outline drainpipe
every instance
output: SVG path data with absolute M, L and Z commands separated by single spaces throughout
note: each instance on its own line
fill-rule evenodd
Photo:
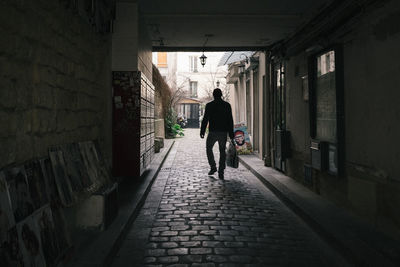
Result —
M 270 77 L 271 73 L 270 66 L 270 61 L 271 51 L 264 51 L 265 55 L 265 90 L 263 93 L 264 99 L 263 115 L 264 119 L 263 132 L 264 132 L 263 137 L 263 142 L 265 150 L 263 151 L 264 155 L 264 165 L 269 167 L 273 165 L 271 165 L 271 136 L 270 138 L 271 130 L 271 115 L 272 117 L 271 108 L 271 86 Z

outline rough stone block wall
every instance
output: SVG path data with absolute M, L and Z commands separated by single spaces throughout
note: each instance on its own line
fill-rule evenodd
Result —
M 0 5 L 0 168 L 10 164 L 18 164 L 35 157 L 47 156 L 47 149 L 51 146 L 65 143 L 99 139 L 103 148 L 109 152 L 110 140 L 108 131 L 111 131 L 111 122 L 108 114 L 110 106 L 107 102 L 110 98 L 110 41 L 108 36 L 95 33 L 93 28 L 74 11 L 66 8 L 61 1 L 25 1 L 3 0 Z

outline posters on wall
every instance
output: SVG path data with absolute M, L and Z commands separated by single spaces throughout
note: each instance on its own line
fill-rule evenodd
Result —
M 34 216 L 29 216 L 19 223 L 17 224 L 17 228 L 19 244 L 22 253 L 25 266 L 39 267 L 40 266 L 46 266 L 45 260 L 43 256 L 43 252 L 41 243 L 39 230 L 34 220 Z
M 54 214 L 49 205 L 45 205 L 6 231 L 3 239 L 0 243 L 0 266 L 30 266 L 47 267 L 56 266 L 61 255 L 71 246 L 67 235 L 65 229 L 60 227 L 60 224 L 57 225 Z M 64 220 L 62 225 L 65 225 Z M 56 213 L 60 211 L 58 209 Z
M 90 179 L 87 168 L 86 167 L 83 160 L 83 156 L 77 143 L 71 143 L 73 144 L 68 144 L 62 147 L 64 155 L 64 156 L 67 166 L 67 170 L 73 174 L 75 178 L 79 181 L 84 189 L 88 188 L 93 184 L 93 180 Z
M 96 187 L 99 183 L 101 176 L 100 170 L 99 169 L 96 163 L 97 163 L 97 156 L 94 150 L 93 149 L 92 142 L 88 141 L 89 142 L 83 142 L 79 143 L 79 147 L 81 155 L 82 155 L 83 163 L 87 171 L 89 177 L 92 182 L 93 183 L 94 183 Z
M 16 225 L 14 226 L 7 231 L 6 232 L 6 238 L 1 242 L 0 253 L 0 265 L 3 266 L 25 266 L 24 264 L 24 260 L 19 240 L 19 238 Z
M 40 239 L 41 244 L 43 253 L 43 256 L 47 266 L 54 266 L 56 262 L 58 255 L 63 251 L 60 251 L 60 246 L 59 246 L 52 214 L 51 210 L 49 206 L 45 206 L 45 207 L 37 211 L 33 217 L 34 224 L 38 232 Z
M 11 205 L 16 223 L 24 219 L 31 214 L 34 210 L 34 206 L 30 195 L 29 188 L 27 180 L 25 171 L 23 166 L 15 167 L 4 170 L 4 172 L 9 192 Z
M 100 179 L 103 184 L 109 183 L 110 182 L 109 177 L 110 177 L 108 172 L 107 171 L 107 167 L 108 165 L 105 159 L 101 153 L 100 145 L 98 141 L 96 139 L 93 143 L 93 148 L 92 146 L 93 153 L 95 153 L 97 157 L 97 164 L 99 167 L 99 168 L 101 175 L 101 179 Z
M 66 221 L 63 213 L 61 209 L 56 209 L 58 210 L 52 210 L 52 216 L 54 227 L 55 235 L 57 240 L 58 248 L 59 253 L 62 254 L 71 246 L 71 242 L 69 232 L 68 234 L 67 228 Z
M 250 154 L 253 152 L 252 147 L 247 129 L 247 127 L 245 123 L 239 123 L 234 125 L 234 139 L 236 144 L 236 148 L 239 155 L 242 154 Z
M 43 171 L 44 170 L 46 185 L 46 190 L 50 201 L 51 212 L 52 218 L 54 225 L 55 233 L 58 241 L 59 251 L 63 252 L 70 247 L 71 242 L 70 242 L 65 219 L 63 213 L 61 209 L 62 204 L 61 200 L 59 196 L 54 174 L 52 170 L 52 166 L 51 162 L 49 158 L 45 158 L 40 160 Z
M 2 242 L 6 240 L 7 236 L 7 231 L 15 225 L 14 215 L 11 206 L 10 198 L 8 190 L 8 186 L 3 172 L 0 172 L 0 242 Z
M 76 193 L 82 191 L 83 187 L 80 164 L 79 159 L 75 158 L 75 157 L 72 144 L 68 144 L 63 146 L 59 149 L 63 152 L 62 153 L 64 160 L 66 172 L 68 176 L 71 186 L 73 192 Z
M 56 148 L 49 149 L 49 154 L 56 183 L 59 196 L 61 201 L 64 206 L 70 206 L 74 203 L 75 199 L 66 169 L 66 166 L 64 160 L 63 154 L 61 150 Z
M 70 247 L 70 242 L 64 217 L 61 208 L 61 204 L 58 195 L 58 191 L 50 160 L 46 159 L 36 160 L 27 163 L 22 167 L 15 167 L 6 169 L 0 172 L 0 266 L 56 266 L 57 261 L 62 254 Z
M 99 153 L 95 143 L 91 141 L 86 141 L 88 142 L 83 142 L 79 143 L 80 150 L 83 158 L 84 165 L 85 165 L 90 177 L 97 186 L 97 188 L 102 185 L 108 183 L 108 175 L 100 154 Z
M 54 174 L 52 168 L 52 164 L 50 160 L 50 158 L 42 158 L 44 159 L 40 159 L 40 163 L 44 177 L 45 181 L 46 191 L 49 201 L 51 208 L 56 209 L 58 209 L 62 204 L 61 200 L 59 196 Z
M 35 210 L 43 206 L 48 203 L 48 197 L 46 192 L 46 188 L 44 175 L 41 167 L 40 162 L 35 160 L 27 163 L 24 166 L 26 174 L 29 187 L 29 190 L 34 208 Z
M 71 246 L 71 242 L 62 208 L 62 206 L 70 206 L 76 202 L 76 192 L 72 190 L 71 180 L 73 180 L 76 190 L 97 188 L 108 182 L 109 177 L 103 162 L 93 142 L 89 141 L 82 144 L 74 144 L 60 148 L 53 148 L 49 150 L 50 157 L 27 162 L 22 166 L 10 167 L 0 171 L 0 266 L 56 266 L 61 257 Z

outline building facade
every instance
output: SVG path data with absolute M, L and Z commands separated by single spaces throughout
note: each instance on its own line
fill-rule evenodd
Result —
M 264 51 L 257 52 L 250 56 L 229 64 L 228 82 L 230 90 L 235 122 L 244 121 L 248 126 L 256 154 L 265 164 L 281 171 L 316 192 L 368 220 L 377 227 L 398 236 L 400 231 L 400 214 L 397 207 L 400 203 L 400 179 L 398 130 L 399 116 L 397 86 L 400 82 L 398 75 L 393 75 L 399 64 L 397 51 L 394 44 L 400 41 L 399 31 L 391 32 L 391 27 L 400 21 L 391 10 L 399 10 L 398 1 L 388 1 L 379 5 L 373 1 L 363 5 L 362 10 L 350 3 L 344 3 L 333 6 L 322 12 L 317 23 L 307 25 L 290 38 Z M 332 17 L 327 15 L 335 13 Z
M 153 52 L 153 62 L 157 67 L 171 88 L 176 92 L 180 92 L 180 99 L 176 108 L 179 117 L 182 115 L 188 120 L 188 127 L 199 127 L 200 118 L 203 113 L 202 104 L 212 100 L 212 91 L 217 87 L 221 88 L 225 93 L 225 99 L 229 98 L 229 91 L 226 82 L 227 66 L 217 66 L 224 52 L 210 52 L 206 53 L 206 64 L 202 67 L 199 58 L 203 53 L 197 52 Z

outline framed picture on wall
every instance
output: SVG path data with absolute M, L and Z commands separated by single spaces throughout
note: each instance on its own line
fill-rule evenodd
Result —
M 58 191 L 61 201 L 64 206 L 70 206 L 75 202 L 75 198 L 66 169 L 66 165 L 64 161 L 63 152 L 58 148 L 49 148 L 49 154 L 56 183 Z
M 19 238 L 17 230 L 17 226 L 14 226 L 6 232 L 5 233 L 5 239 L 0 242 L 0 249 L 1 263 L 5 266 L 24 266 L 24 258 L 22 252 L 21 246 L 20 245 Z
M 56 231 L 53 220 L 51 209 L 49 205 L 47 205 L 37 211 L 33 216 L 34 225 L 38 231 L 38 237 L 42 246 L 43 256 L 47 266 L 56 266 L 57 259 L 60 254 L 60 250 L 57 238 Z
M 19 243 L 24 261 L 24 266 L 46 266 L 45 261 L 43 254 L 42 245 L 40 241 L 40 233 L 38 228 L 33 219 L 33 216 L 29 216 L 17 224 L 18 237 Z
M 8 185 L 7 185 L 4 173 L 0 170 L 0 244 L 6 240 L 7 236 L 7 231 L 14 226 L 15 226 L 15 221 L 13 212 L 11 204 L 10 197 L 8 190 Z
M 24 165 L 28 183 L 30 193 L 33 205 L 35 210 L 43 206 L 49 202 L 47 193 L 46 192 L 46 188 L 44 175 L 39 161 L 35 160 L 28 162 Z
M 11 205 L 16 223 L 24 219 L 28 216 L 34 211 L 34 207 L 29 190 L 28 184 L 24 167 L 20 165 L 19 167 L 15 167 L 8 169 L 4 171 L 5 176 L 8 187 Z

